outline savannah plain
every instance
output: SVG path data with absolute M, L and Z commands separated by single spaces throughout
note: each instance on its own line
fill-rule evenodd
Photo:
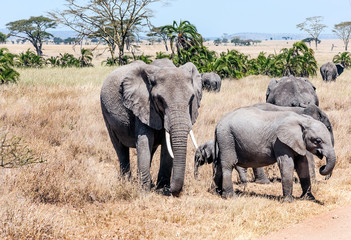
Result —
M 282 229 L 324 212 L 351 204 L 351 147 L 350 143 L 351 125 L 351 71 L 347 70 L 332 83 L 323 82 L 318 69 L 317 76 L 309 78 L 316 87 L 321 109 L 327 113 L 333 125 L 337 163 L 331 178 L 326 181 L 318 172 L 318 168 L 326 162 L 316 158 L 316 180 L 312 185 L 312 191 L 318 202 L 300 200 L 301 189 L 299 183 L 294 183 L 294 203 L 281 202 L 282 188 L 279 180 L 265 186 L 249 182 L 246 187 L 236 184 L 239 176 L 233 171 L 233 181 L 239 197 L 226 200 L 208 191 L 211 183 L 212 170 L 210 165 L 201 166 L 198 181 L 193 178 L 195 148 L 189 138 L 188 143 L 185 184 L 180 198 L 162 196 L 153 191 L 149 193 L 141 192 L 136 181 L 125 181 L 120 179 L 118 159 L 109 138 L 100 109 L 99 95 L 102 82 L 115 67 L 101 66 L 101 61 L 107 59 L 108 53 L 100 49 L 93 54 L 98 55 L 93 62 L 95 67 L 82 69 L 68 68 L 16 69 L 21 73 L 18 84 L 0 85 L 0 135 L 21 137 L 26 145 L 46 161 L 17 168 L 0 168 L 0 239 L 254 239 Z M 220 93 L 203 92 L 199 116 L 193 128 L 197 141 L 201 144 L 213 138 L 216 124 L 223 115 L 236 108 L 265 101 L 265 92 L 270 78 L 266 76 L 251 76 L 238 80 L 224 78 Z M 294 41 L 264 41 L 256 46 L 235 47 L 230 44 L 223 46 L 205 45 L 219 53 L 233 48 L 254 58 L 262 51 L 268 53 L 278 53 L 283 47 L 291 47 Z M 333 58 L 339 52 L 344 52 L 341 40 L 323 40 L 316 51 L 312 45 L 319 66 Z M 44 55 L 55 56 L 61 53 L 78 53 L 80 47 L 44 45 Z M 165 50 L 163 45 L 151 45 L 141 44 L 140 51 L 154 56 L 156 52 Z M 156 181 L 160 155 L 156 153 L 152 163 L 151 172 L 154 182 Z M 30 45 L 0 45 L 15 53 L 24 52 Z M 131 174 L 136 180 L 136 150 L 131 149 Z M 270 167 L 265 169 L 270 178 L 280 178 L 277 167 Z M 331 51 L 331 44 L 337 46 Z

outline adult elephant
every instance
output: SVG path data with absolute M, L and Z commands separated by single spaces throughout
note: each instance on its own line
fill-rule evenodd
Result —
M 173 62 L 173 61 L 167 58 L 162 58 L 164 59 L 158 59 L 154 60 L 151 64 L 150 62 L 150 65 L 157 66 L 162 68 L 169 67 L 174 67 L 174 68 L 176 67 Z
M 311 184 L 308 163 L 306 156 L 307 150 L 320 158 L 326 157 L 327 164 L 320 168 L 320 174 L 327 175 L 331 173 L 335 165 L 336 157 L 329 132 L 323 123 L 308 116 L 301 115 L 288 111 L 266 111 L 253 107 L 245 107 L 233 111 L 224 116 L 217 124 L 215 132 L 215 146 L 218 147 L 218 156 L 215 162 L 215 169 L 214 182 L 218 191 L 224 198 L 234 196 L 232 181 L 232 171 L 234 166 L 259 168 L 277 162 L 281 173 L 283 190 L 283 196 L 286 201 L 292 201 L 293 173 L 295 168 L 298 175 L 302 189 L 302 197 L 310 199 L 314 199 L 311 190 Z
M 322 76 L 323 80 L 328 82 L 331 81 L 335 81 L 338 76 L 344 71 L 344 66 L 340 63 L 334 64 L 336 63 L 331 62 L 327 62 L 320 67 L 320 72 Z
M 165 194 L 171 193 L 175 196 L 179 195 L 183 187 L 186 162 L 187 142 L 187 135 L 192 133 L 191 129 L 197 118 L 202 94 L 200 73 L 192 63 L 188 63 L 178 68 L 162 68 L 152 65 L 148 65 L 140 60 L 118 68 L 109 75 L 104 82 L 101 91 L 101 106 L 103 115 L 111 140 L 119 158 L 121 174 L 130 176 L 130 169 L 129 148 L 137 148 L 138 174 L 144 189 L 149 190 L 151 186 L 150 163 L 156 148 L 161 144 L 161 156 L 157 184 L 157 189 L 164 189 Z
M 279 80 L 273 79 L 270 82 L 267 88 L 266 95 L 266 102 L 282 106 L 288 106 L 292 107 L 301 106 L 305 106 L 309 104 L 314 104 L 317 106 L 319 105 L 319 101 L 316 93 L 316 89 L 312 83 L 308 79 L 299 77 L 289 76 L 288 77 L 284 77 Z
M 211 91 L 219 92 L 221 87 L 221 79 L 219 75 L 217 73 L 213 72 L 207 72 L 205 73 L 201 73 L 202 87 L 204 90 Z

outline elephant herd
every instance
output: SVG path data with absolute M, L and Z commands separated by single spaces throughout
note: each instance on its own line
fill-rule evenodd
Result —
M 138 175 L 142 188 L 148 192 L 152 187 L 150 167 L 153 156 L 158 146 L 161 145 L 160 164 L 156 185 L 156 190 L 166 195 L 179 196 L 184 184 L 188 134 L 196 147 L 194 174 L 198 177 L 198 167 L 206 163 L 213 165 L 213 186 L 217 193 L 225 198 L 234 196 L 232 173 L 234 168 L 238 171 L 241 181 L 247 183 L 246 168 L 253 168 L 256 183 L 270 183 L 262 167 L 277 163 L 281 174 L 284 200 L 292 201 L 293 174 L 296 169 L 302 189 L 302 198 L 314 199 L 311 190 L 311 179 L 314 175 L 314 155 L 320 158 L 326 157 L 326 165 L 321 167 L 319 172 L 323 175 L 330 175 L 335 165 L 334 139 L 332 126 L 327 115 L 318 107 L 319 101 L 313 84 L 307 79 L 290 76 L 271 80 L 266 91 L 266 102 L 240 108 L 228 113 L 218 122 L 214 132 L 214 138 L 198 147 L 192 129 L 198 115 L 203 90 L 219 91 L 221 86 L 220 77 L 214 73 L 200 74 L 194 64 L 188 63 L 177 68 L 169 59 L 161 59 L 149 64 L 139 61 L 118 68 L 108 75 L 103 84 L 100 97 L 102 112 L 110 138 L 119 159 L 121 176 L 131 177 L 129 148 L 136 148 Z

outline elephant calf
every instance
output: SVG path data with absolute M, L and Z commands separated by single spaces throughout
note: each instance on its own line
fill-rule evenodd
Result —
M 201 166 L 205 164 L 210 164 L 214 162 L 216 156 L 214 144 L 214 140 L 211 140 L 203 144 L 198 147 L 195 153 L 194 164 L 194 176 L 197 180 L 198 176 L 198 170 L 199 166 Z M 271 183 L 265 174 L 265 173 L 263 168 L 254 168 L 253 170 L 255 178 L 255 182 L 261 184 L 266 184 Z M 248 169 L 237 166 L 235 168 L 237 171 L 239 175 L 240 181 L 242 184 L 246 185 L 247 181 L 247 170 Z M 218 152 L 217 155 L 218 157 Z
M 306 155 L 308 151 L 320 158 L 326 157 L 327 164 L 321 167 L 319 172 L 323 175 L 327 175 L 331 173 L 335 165 L 336 157 L 331 138 L 330 133 L 324 124 L 308 116 L 302 115 L 288 111 L 265 111 L 252 106 L 250 107 L 243 107 L 228 113 L 218 122 L 215 132 L 215 146 L 218 147 L 218 158 L 215 159 L 215 165 L 214 182 L 218 191 L 224 198 L 234 196 L 232 180 L 232 171 L 235 166 L 238 166 L 246 168 L 251 167 L 257 168 L 269 165 L 277 162 L 281 174 L 284 200 L 289 201 L 293 200 L 292 194 L 293 186 L 293 173 L 295 169 L 299 178 L 302 189 L 302 197 L 309 199 L 315 199 L 311 192 L 311 183 L 308 162 Z

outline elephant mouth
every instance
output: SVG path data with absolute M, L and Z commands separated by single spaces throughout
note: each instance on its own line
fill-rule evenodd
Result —
M 323 159 L 324 155 L 322 154 L 321 150 L 318 149 L 316 152 L 316 156 L 320 159 Z
M 166 145 L 169 153 L 172 158 L 174 158 L 174 156 L 171 144 L 170 135 L 167 131 L 165 131 L 166 139 Z M 195 137 L 192 130 L 190 130 L 189 134 L 193 143 L 195 148 L 197 149 L 198 147 Z

